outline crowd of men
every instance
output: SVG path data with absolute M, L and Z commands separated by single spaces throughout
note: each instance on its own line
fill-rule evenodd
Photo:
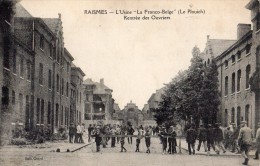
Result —
M 195 123 L 187 124 L 184 130 L 186 139 L 188 146 L 189 155 L 194 154 L 196 151 L 200 151 L 202 144 L 206 153 L 210 155 L 211 148 L 219 155 L 221 150 L 223 154 L 228 150 L 235 153 L 240 153 L 245 158 L 244 165 L 248 165 L 249 157 L 248 155 L 252 144 L 252 131 L 246 124 L 248 123 L 246 121 L 242 121 L 239 127 L 232 123 L 226 128 L 221 127 L 218 123 L 214 124 L 200 125 L 197 129 Z M 142 125 L 136 128 L 137 132 L 135 130 L 132 125 L 100 125 L 90 124 L 87 129 L 88 135 L 88 142 L 91 142 L 91 139 L 94 138 L 96 145 L 96 151 L 99 152 L 100 150 L 100 145 L 104 148 L 108 147 L 108 143 L 111 139 L 111 148 L 115 147 L 116 142 L 121 145 L 121 152 L 126 152 L 127 150 L 124 146 L 125 142 L 125 138 L 127 138 L 129 144 L 133 144 L 133 138 L 137 139 L 136 140 L 136 148 L 135 153 L 140 151 L 139 147 L 142 139 L 144 138 L 146 147 L 147 148 L 146 153 L 150 153 L 151 138 L 153 135 L 159 137 L 162 145 L 162 150 L 163 154 L 167 153 L 172 154 L 177 153 L 176 149 L 177 145 L 176 137 L 177 137 L 175 126 L 166 127 L 164 126 L 149 126 L 144 128 Z M 83 124 L 79 124 L 77 125 L 71 125 L 69 129 L 69 139 L 70 143 L 84 143 L 82 136 L 85 129 Z M 260 121 L 258 124 L 258 129 L 255 136 L 256 136 L 257 148 L 254 159 L 259 159 L 260 143 Z M 195 146 L 196 141 L 198 141 L 198 145 L 196 150 Z

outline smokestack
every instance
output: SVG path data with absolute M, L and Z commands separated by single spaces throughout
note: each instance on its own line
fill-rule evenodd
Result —
M 251 30 L 251 24 L 238 24 L 237 27 L 237 40 L 239 40 L 241 38 Z
M 100 80 L 100 84 L 103 85 L 104 85 L 104 78 L 101 78 Z

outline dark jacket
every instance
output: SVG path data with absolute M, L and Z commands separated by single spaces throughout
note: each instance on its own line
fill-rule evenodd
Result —
M 220 142 L 218 141 L 223 141 L 224 137 L 223 139 L 223 132 L 219 127 L 215 128 L 214 133 L 214 135 L 215 141 Z
M 212 128 L 208 128 L 207 131 L 207 142 L 210 143 L 214 143 L 214 129 Z
M 207 131 L 204 127 L 200 127 L 198 130 L 198 139 L 201 141 L 206 141 L 207 139 Z
M 186 140 L 188 143 L 192 143 L 192 144 L 196 142 L 197 134 L 196 130 L 192 128 L 188 129 L 187 132 Z

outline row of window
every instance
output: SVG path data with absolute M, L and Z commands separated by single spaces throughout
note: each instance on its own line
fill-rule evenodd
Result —
M 249 120 L 250 110 L 250 106 L 249 104 L 245 106 L 245 111 L 244 115 L 241 115 L 241 108 L 242 107 L 238 106 L 236 111 L 234 107 L 231 110 L 230 120 L 232 120 L 229 122 L 233 123 L 236 123 L 238 127 L 239 124 L 240 126 L 240 122 L 244 120 L 247 121 L 247 126 L 249 123 L 250 118 Z M 225 126 L 228 126 L 229 118 L 229 113 L 227 109 L 225 109 Z
M 241 51 L 239 51 L 235 54 L 237 55 L 233 55 L 232 54 L 231 59 L 232 64 L 236 63 L 236 60 L 240 60 L 241 58 Z M 251 45 L 249 44 L 247 44 L 245 48 L 246 55 L 250 54 L 251 49 Z M 225 60 L 224 64 L 226 69 L 228 66 L 228 60 Z
M 237 78 L 236 76 L 236 72 L 232 73 L 232 77 L 231 92 L 232 94 L 236 92 L 235 91 L 239 92 L 241 88 L 241 70 L 238 70 L 237 73 Z M 249 65 L 247 65 L 246 70 L 245 87 L 246 89 L 250 88 L 249 79 L 250 81 L 251 66 Z M 226 97 L 228 95 L 228 91 L 229 79 L 227 75 L 225 78 L 225 91 L 224 93 Z M 235 87 L 236 85 L 236 79 L 237 81 L 237 87 Z
M 65 67 L 68 73 L 70 70 L 70 63 L 66 61 L 64 57 L 62 55 L 62 48 L 60 47 L 58 47 L 57 54 L 56 56 L 56 47 L 52 47 L 54 46 L 51 44 L 49 44 L 49 56 L 55 60 L 57 60 L 58 63 L 62 65 L 60 66 L 67 66 Z M 46 50 L 45 49 L 45 39 L 43 35 L 41 35 L 40 38 L 39 46 L 42 51 Z M 58 40 L 58 43 L 60 43 L 60 40 Z

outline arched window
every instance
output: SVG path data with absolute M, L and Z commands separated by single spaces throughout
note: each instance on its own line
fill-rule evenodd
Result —
M 228 60 L 225 60 L 224 65 L 225 63 L 225 68 L 229 67 L 228 66 Z
M 241 78 L 241 70 L 238 70 L 237 75 L 237 92 L 241 91 L 240 90 Z
M 228 76 L 226 76 L 225 79 L 225 96 L 229 95 L 228 94 Z
M 237 53 L 237 60 L 240 60 L 241 58 L 241 52 L 239 50 Z
M 235 55 L 233 55 L 231 56 L 232 62 L 232 64 L 236 62 L 236 60 Z
M 29 129 L 30 123 L 30 110 L 29 101 L 29 97 L 27 94 L 26 98 L 26 102 L 25 115 L 25 128 L 27 132 L 30 128 Z
M 251 49 L 251 45 L 249 44 L 247 44 L 246 47 L 246 54 L 250 54 Z
M 233 107 L 231 111 L 231 123 L 235 123 L 235 108 Z
M 225 117 L 225 123 L 224 121 L 225 128 L 228 124 L 228 111 L 229 110 L 225 109 L 225 115 L 224 119 Z
M 247 65 L 246 70 L 246 89 L 250 88 L 249 82 L 251 69 L 250 65 Z
M 235 93 L 235 73 L 232 73 L 232 93 Z
M 239 126 L 241 121 L 241 107 L 238 106 L 237 109 L 237 126 Z
M 246 105 L 245 108 L 245 122 L 246 120 L 248 126 L 249 123 L 249 119 L 250 121 L 249 117 L 250 111 L 250 105 Z

